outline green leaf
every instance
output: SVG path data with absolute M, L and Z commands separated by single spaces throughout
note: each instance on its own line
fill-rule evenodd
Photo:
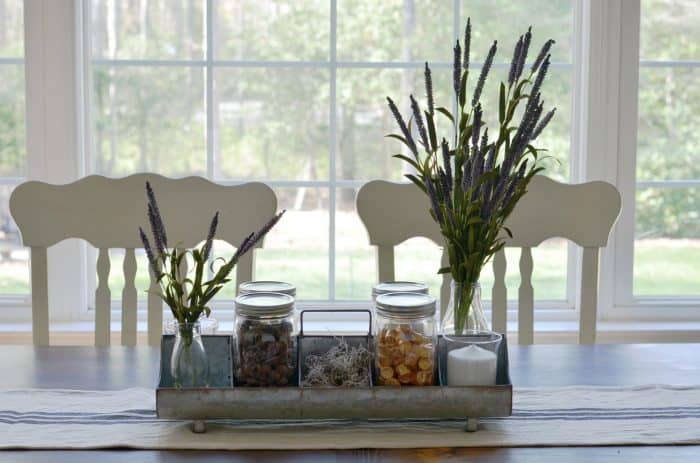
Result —
M 427 191 L 425 186 L 415 175 L 411 174 L 405 174 L 406 179 L 407 178 L 417 186 L 425 193 L 427 194 Z
M 446 117 L 454 124 L 454 118 L 452 114 L 447 108 L 443 107 L 437 107 L 436 110 L 437 111 L 444 115 Z
M 400 141 L 405 145 L 408 147 L 410 147 L 410 145 L 406 139 L 402 136 L 397 134 L 389 134 L 384 136 L 387 138 L 393 138 Z
M 420 170 L 420 167 L 416 161 L 402 154 L 397 154 L 392 157 L 397 158 L 402 160 L 406 162 L 412 166 L 417 170 Z
M 450 273 L 451 271 L 451 267 L 447 266 L 448 267 L 443 267 L 439 269 L 437 273 L 439 274 L 443 274 Z

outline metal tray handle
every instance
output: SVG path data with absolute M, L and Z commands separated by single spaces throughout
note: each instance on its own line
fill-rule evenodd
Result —
M 341 310 L 319 309 L 306 309 L 300 311 L 300 328 L 299 335 L 302 336 L 304 335 L 304 314 L 307 313 L 366 313 L 368 316 L 368 328 L 367 335 L 370 336 L 372 332 L 372 312 L 367 309 L 353 309 Z

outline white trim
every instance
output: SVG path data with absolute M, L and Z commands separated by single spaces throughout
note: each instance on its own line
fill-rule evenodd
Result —
M 80 108 L 78 86 L 81 82 L 79 62 L 82 51 L 79 47 L 79 3 L 71 0 L 35 0 L 24 4 L 25 35 L 26 120 L 27 132 L 27 178 L 59 183 L 74 181 L 81 174 L 79 132 Z M 85 279 L 84 265 L 74 256 L 82 253 L 81 246 L 74 240 L 69 240 L 51 248 L 48 253 L 49 291 L 52 306 L 50 314 L 52 319 L 65 320 L 75 316 L 75 307 L 84 307 L 86 303 L 82 290 Z
M 633 299 L 633 271 L 635 224 L 636 170 L 638 111 L 639 61 L 640 22 L 641 6 L 639 0 L 634 0 L 621 3 L 620 49 L 619 108 L 617 113 L 619 126 L 618 159 L 618 173 L 617 186 L 622 196 L 622 212 L 615 231 L 615 265 L 614 270 L 616 277 L 614 304 L 619 307 L 636 305 Z

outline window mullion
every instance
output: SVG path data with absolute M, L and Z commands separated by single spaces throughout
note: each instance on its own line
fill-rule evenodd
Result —
M 213 53 L 214 40 L 213 33 L 213 0 L 207 0 L 206 4 L 205 23 L 205 35 L 206 62 L 205 71 L 206 79 L 205 88 L 206 110 L 206 148 L 207 152 L 206 167 L 207 177 L 212 180 L 215 179 L 216 166 L 215 165 L 215 140 L 216 134 L 214 134 L 214 98 Z
M 337 103 L 336 99 L 337 93 L 337 0 L 331 0 L 330 5 L 330 48 L 329 52 L 330 64 L 330 93 L 329 98 L 330 102 L 329 141 L 329 151 L 330 155 L 329 164 L 329 175 L 330 183 L 328 195 L 329 195 L 329 206 L 328 280 L 328 298 L 331 302 L 335 300 L 336 261 L 335 251 L 336 218 L 336 179 L 337 135 Z
M 618 155 L 617 186 L 621 193 L 623 207 L 615 232 L 615 274 L 617 278 L 615 286 L 615 304 L 628 304 L 634 303 L 633 290 L 633 275 L 636 189 L 636 166 L 638 111 L 640 25 L 641 4 L 639 0 L 621 2 L 620 27 L 620 54 L 618 127 L 619 134 Z

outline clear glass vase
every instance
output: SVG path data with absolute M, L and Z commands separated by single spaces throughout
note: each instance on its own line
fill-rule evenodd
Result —
M 461 336 L 477 331 L 481 332 L 490 330 L 485 316 L 483 311 L 481 297 L 481 288 L 479 283 L 463 283 L 452 281 L 450 300 L 443 317 L 441 317 L 441 334 L 445 336 Z
M 170 370 L 175 386 L 183 388 L 200 387 L 208 387 L 209 366 L 207 354 L 201 339 L 201 326 L 199 322 L 193 323 L 176 323 L 176 338 L 171 357 Z

